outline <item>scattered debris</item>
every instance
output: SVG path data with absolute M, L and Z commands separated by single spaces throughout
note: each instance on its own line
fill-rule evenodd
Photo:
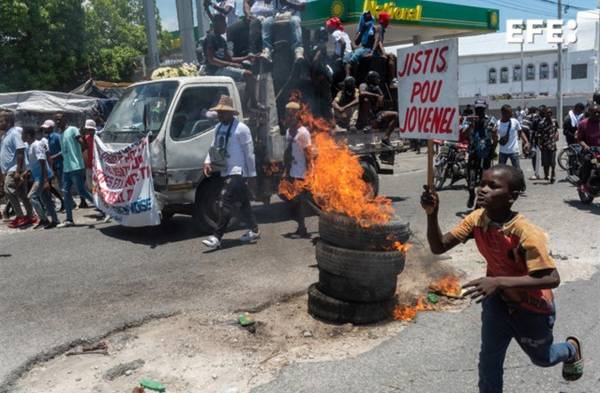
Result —
M 427 299 L 429 303 L 436 304 L 439 302 L 439 296 L 436 294 L 432 292 L 429 292 L 427 296 Z
M 109 355 L 108 350 L 108 345 L 103 341 L 95 344 L 83 345 L 80 350 L 74 350 L 67 353 L 66 352 L 66 356 L 82 355 L 87 354 L 96 354 Z
M 241 326 L 243 327 L 250 326 L 256 323 L 255 322 L 255 321 L 251 315 L 247 313 L 243 313 L 238 317 L 238 321 Z
M 118 364 L 117 366 L 111 368 L 104 373 L 104 378 L 110 381 L 127 374 L 125 373 L 130 370 L 132 371 L 141 368 L 145 363 L 145 361 L 141 359 L 138 359 L 131 362 Z

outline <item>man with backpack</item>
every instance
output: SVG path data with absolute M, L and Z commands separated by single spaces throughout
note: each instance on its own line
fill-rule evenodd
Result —
M 527 151 L 529 150 L 529 142 L 521 129 L 521 126 L 518 120 L 512 117 L 513 113 L 510 105 L 503 105 L 501 109 L 501 118 L 497 123 L 498 142 L 500 146 L 499 151 L 499 164 L 506 164 L 510 158 L 512 167 L 520 168 L 519 161 L 520 149 L 519 144 L 519 140 L 523 140 L 523 149 Z

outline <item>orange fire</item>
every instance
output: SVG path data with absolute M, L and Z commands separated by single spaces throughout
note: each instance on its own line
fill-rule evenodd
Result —
M 393 312 L 393 316 L 395 320 L 404 321 L 408 321 L 413 320 L 416 316 L 418 312 L 423 311 L 428 311 L 435 310 L 434 305 L 430 303 L 426 300 L 425 296 L 422 295 L 418 297 L 415 306 L 403 304 L 399 305 L 395 308 Z
M 303 190 L 309 190 L 315 201 L 323 211 L 340 213 L 352 218 L 360 225 L 364 227 L 388 222 L 393 215 L 391 200 L 380 196 L 373 198 L 368 197 L 370 191 L 369 186 L 362 178 L 364 172 L 356 155 L 352 154 L 347 145 L 335 141 L 328 131 L 333 127 L 324 120 L 313 117 L 305 108 L 300 114 L 301 124 L 305 126 L 311 131 L 313 138 L 313 148 L 315 152 L 305 180 L 292 183 L 284 180 L 280 183 L 279 192 L 288 198 L 296 196 Z
M 460 282 L 458 278 L 452 275 L 446 275 L 440 279 L 430 284 L 429 289 L 432 291 L 442 295 L 448 296 L 457 297 L 461 295 L 462 288 Z
M 412 247 L 412 244 L 407 243 L 403 243 L 397 240 L 396 236 L 393 234 L 391 234 L 385 238 L 387 241 L 392 242 L 390 246 L 386 248 L 387 251 L 391 251 L 394 250 L 399 251 L 405 253 L 409 251 Z

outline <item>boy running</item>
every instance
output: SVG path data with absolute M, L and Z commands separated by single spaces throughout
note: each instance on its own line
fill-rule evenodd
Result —
M 470 289 L 463 294 L 482 303 L 482 341 L 479 362 L 479 392 L 484 393 L 503 392 L 503 363 L 509 343 L 514 338 L 536 366 L 549 367 L 563 362 L 563 377 L 570 381 L 579 379 L 583 373 L 583 361 L 581 353 L 581 342 L 575 337 L 568 337 L 565 343 L 553 343 L 553 326 L 555 319 L 555 311 L 552 290 L 560 284 L 560 278 L 553 261 L 548 252 L 545 233 L 520 214 L 510 209 L 525 186 L 522 171 L 505 165 L 497 165 L 484 172 L 477 194 L 477 203 L 481 208 L 474 211 L 450 232 L 442 235 L 438 221 L 439 198 L 436 192 L 428 189 L 423 193 L 421 203 L 427 214 L 428 224 L 427 235 L 431 250 L 435 254 L 442 254 L 471 238 L 475 239 L 477 246 L 487 263 L 487 276 L 467 283 L 464 287 Z

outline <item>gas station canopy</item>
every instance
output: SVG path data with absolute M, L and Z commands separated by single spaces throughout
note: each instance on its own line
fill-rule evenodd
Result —
M 357 24 L 362 12 L 369 11 L 376 18 L 379 13 L 384 11 L 390 14 L 393 27 L 386 32 L 386 46 L 410 43 L 414 41 L 415 37 L 420 41 L 426 41 L 447 38 L 488 33 L 497 31 L 499 23 L 499 10 L 429 1 L 407 0 L 384 1 L 380 0 L 309 0 L 302 15 L 303 25 L 308 28 L 316 28 L 322 26 L 329 17 L 338 16 L 346 25 Z M 354 29 L 348 29 L 351 33 Z

